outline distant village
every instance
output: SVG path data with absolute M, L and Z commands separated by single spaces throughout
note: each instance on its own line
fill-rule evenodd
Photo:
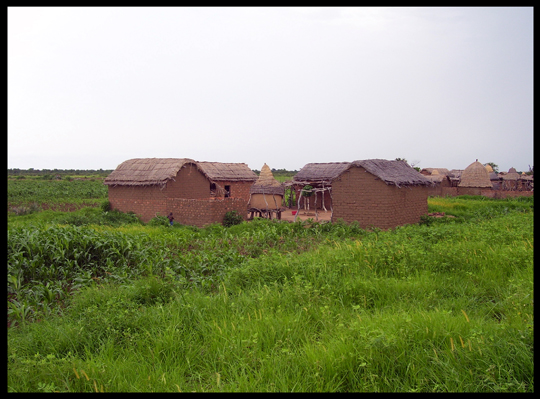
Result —
M 137 158 L 123 162 L 105 178 L 111 208 L 124 212 L 134 212 L 144 221 L 173 213 L 175 222 L 200 227 L 222 221 L 227 212 L 235 211 L 247 220 L 256 216 L 280 219 L 286 215 L 296 217 L 301 210 L 308 210 L 317 219 L 324 214 L 329 221 L 357 222 L 362 228 L 390 229 L 405 224 L 417 223 L 428 212 L 427 197 L 434 196 L 479 195 L 494 198 L 500 198 L 533 195 L 533 175 L 519 174 L 513 167 L 507 172 L 495 173 L 490 165 L 484 165 L 477 160 L 462 170 L 439 168 L 425 168 L 418 171 L 402 160 L 367 159 L 349 162 L 317 163 L 306 164 L 291 180 L 281 183 L 275 179 L 269 166 L 264 164 L 258 176 L 244 163 L 201 162 L 186 158 Z

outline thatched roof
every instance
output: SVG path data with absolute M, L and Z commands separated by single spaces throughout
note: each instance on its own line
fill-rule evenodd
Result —
M 433 184 L 431 180 L 430 180 L 403 161 L 378 159 L 370 159 L 368 160 L 360 160 L 352 162 L 354 165 L 363 167 L 367 171 L 379 178 L 389 185 L 394 185 L 398 187 L 405 186 L 414 186 L 421 185 L 428 186 Z
M 431 181 L 431 182 L 436 183 L 441 183 L 446 177 L 447 176 L 440 174 L 436 173 L 432 173 L 434 174 L 428 175 L 423 176 Z
M 272 172 L 265 162 L 262 168 L 258 180 L 251 186 L 250 191 L 251 194 L 262 194 L 279 195 L 284 196 L 284 189 L 283 185 L 274 178 Z
M 488 173 L 490 173 L 494 172 L 494 171 L 491 165 L 487 164 L 486 163 L 485 167 Z
M 384 181 L 387 184 L 395 185 L 398 187 L 416 185 L 432 185 L 431 181 L 411 167 L 406 162 L 400 161 L 394 161 L 379 159 L 372 159 L 368 160 L 359 160 L 351 162 L 327 163 L 310 163 L 303 167 L 293 178 L 293 182 L 302 184 L 317 183 L 322 183 L 331 184 L 331 181 L 338 177 L 344 172 L 353 166 L 362 167 L 372 174 Z
M 449 172 L 450 171 L 446 168 L 424 168 L 421 170 L 421 174 L 422 172 L 426 172 L 430 175 L 437 174 L 443 175 L 447 175 Z
M 493 187 L 488 173 L 485 167 L 479 161 L 475 161 L 466 168 L 462 173 L 460 182 L 457 186 L 461 187 L 489 188 Z
M 336 162 L 334 163 L 307 163 L 293 178 L 293 183 L 305 184 L 312 183 L 322 183 L 331 184 L 331 181 L 341 175 L 345 171 L 351 167 L 351 162 Z
M 489 177 L 491 181 L 497 181 L 501 179 L 501 178 L 496 172 L 492 171 L 493 172 L 489 172 Z
M 189 164 L 201 171 L 210 181 L 245 181 L 252 182 L 257 179 L 257 175 L 248 168 L 246 164 L 220 163 L 214 162 L 199 162 L 186 158 L 138 158 L 125 161 L 118 166 L 103 182 L 107 185 L 127 185 L 132 186 L 155 185 L 164 186 L 168 180 L 175 178 L 179 170 L 184 166 Z
M 518 174 L 514 168 L 511 168 L 508 173 L 502 176 L 502 179 L 505 180 L 516 180 L 520 179 L 520 175 Z
M 118 166 L 108 177 L 104 179 L 104 184 L 109 185 L 128 185 L 132 186 L 145 185 L 165 185 L 167 181 L 175 177 L 180 169 L 186 164 L 191 164 L 197 167 L 195 160 L 184 158 L 138 158 L 125 161 Z
M 197 162 L 197 164 L 202 171 L 213 181 L 242 181 L 253 182 L 257 180 L 258 176 L 244 163 L 230 163 L 208 162 Z

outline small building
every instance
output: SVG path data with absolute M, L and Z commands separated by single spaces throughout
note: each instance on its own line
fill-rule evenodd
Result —
M 257 179 L 257 175 L 244 164 L 224 164 L 199 162 L 186 158 L 139 158 L 124 161 L 103 181 L 108 187 L 108 195 L 112 208 L 124 212 L 135 212 L 144 223 L 157 216 L 165 216 L 172 211 L 177 223 L 201 227 L 208 224 L 221 222 L 226 212 L 235 210 L 245 217 L 249 198 L 249 191 L 238 188 L 245 186 L 249 187 Z
M 447 175 L 449 172 L 450 171 L 446 168 L 425 168 L 421 169 L 420 173 L 426 176 L 437 174 L 442 175 Z
M 258 180 L 250 187 L 250 196 L 248 206 L 248 210 L 252 215 L 257 212 L 261 216 L 272 218 L 272 213 L 275 213 L 279 219 L 281 211 L 285 209 L 282 205 L 284 194 L 284 186 L 275 179 L 269 167 L 265 163 L 262 168 Z
M 452 195 L 455 190 L 452 188 L 452 184 L 449 175 L 450 171 L 445 168 L 424 168 L 420 173 L 422 174 L 434 184 L 429 188 L 428 193 L 429 196 L 441 196 Z
M 487 190 L 491 191 L 493 187 L 487 169 L 477 160 L 472 163 L 463 171 L 458 187 L 458 195 L 484 195 L 483 192 Z
M 326 164 L 307 164 L 293 178 L 293 182 L 300 186 L 308 185 L 314 188 L 314 192 L 321 196 L 312 202 L 316 210 L 322 207 L 322 199 L 327 195 L 331 201 L 325 202 L 326 206 L 330 205 L 332 213 L 332 221 L 341 219 L 347 222 L 358 222 L 362 228 L 374 227 L 384 229 L 393 228 L 400 225 L 419 222 L 422 215 L 427 214 L 428 210 L 427 198 L 429 189 L 432 185 L 431 181 L 404 162 L 378 159 L 352 161 Z
M 196 162 L 199 168 L 213 183 L 211 190 L 213 196 L 219 193 L 219 188 L 223 188 L 223 196 L 226 198 L 242 198 L 249 201 L 250 187 L 257 180 L 258 176 L 244 163 L 231 163 L 209 162 Z
M 460 182 L 463 171 L 464 170 L 458 169 L 451 169 L 447 175 L 447 178 L 449 182 L 451 187 L 453 187 L 457 188 Z M 457 195 L 457 191 L 456 189 L 456 194 L 454 195 Z

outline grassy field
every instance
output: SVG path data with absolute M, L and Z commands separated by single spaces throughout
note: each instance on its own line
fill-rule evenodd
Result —
M 352 392 L 533 392 L 533 197 L 499 200 L 477 197 L 429 198 L 429 212 L 443 212 L 455 218 L 423 218 L 422 223 L 385 231 L 365 231 L 354 225 L 256 220 L 227 228 L 216 224 L 203 229 L 177 225 L 171 228 L 160 218 L 143 225 L 135 216 L 94 207 L 71 212 L 43 211 L 8 217 L 8 392 Z

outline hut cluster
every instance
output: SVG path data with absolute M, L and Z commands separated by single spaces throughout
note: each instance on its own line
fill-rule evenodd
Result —
M 492 197 L 502 197 L 520 195 L 532 195 L 534 187 L 534 179 L 532 175 L 528 175 L 523 172 L 520 175 L 513 166 L 508 172 L 495 173 L 489 164 L 484 165 L 476 160 L 463 170 L 454 169 L 450 170 L 443 168 L 425 168 L 419 171 L 434 183 L 429 195 L 482 195 Z
M 221 222 L 227 212 L 237 211 L 245 220 L 256 216 L 281 219 L 283 211 L 289 211 L 297 217 L 300 210 L 317 220 L 321 211 L 330 216 L 329 221 L 340 220 L 347 222 L 357 222 L 362 227 L 392 228 L 403 224 L 416 223 L 427 213 L 427 199 L 429 195 L 488 195 L 494 192 L 533 192 L 533 176 L 519 175 L 513 167 L 506 173 L 495 174 L 491 168 L 476 161 L 463 170 L 450 170 L 442 168 L 425 168 L 419 173 L 405 162 L 379 159 L 359 160 L 350 162 L 308 163 L 289 181 L 281 183 L 275 179 L 270 168 L 264 164 L 258 177 L 245 163 L 202 162 L 187 158 L 139 158 L 124 161 L 103 182 L 108 185 L 109 199 L 112 208 L 125 212 L 134 212 L 144 221 L 173 213 L 176 223 L 200 226 Z

